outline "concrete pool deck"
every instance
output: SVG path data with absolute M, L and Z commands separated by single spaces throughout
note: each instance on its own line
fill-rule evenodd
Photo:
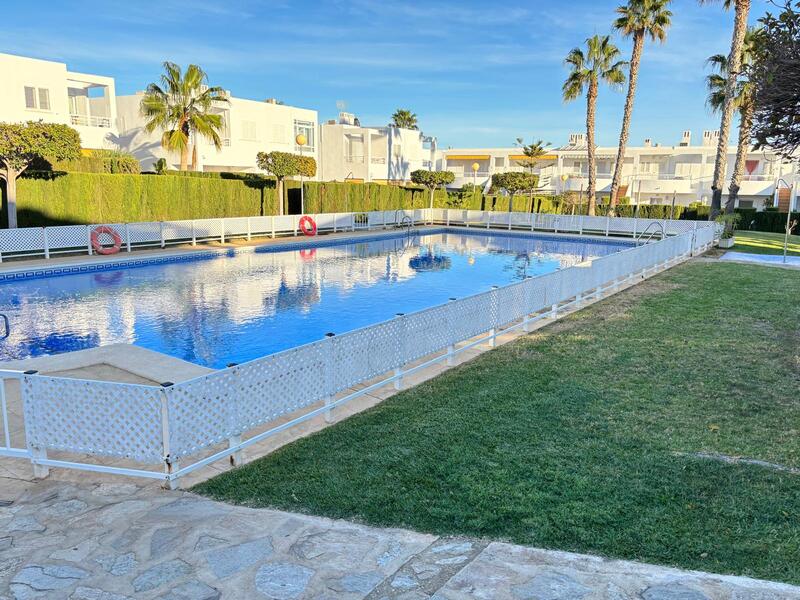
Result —
M 719 260 L 731 262 L 749 263 L 790 268 L 800 268 L 800 256 L 787 256 L 785 263 L 782 255 L 772 255 L 748 253 L 733 251 L 727 251 L 721 256 Z

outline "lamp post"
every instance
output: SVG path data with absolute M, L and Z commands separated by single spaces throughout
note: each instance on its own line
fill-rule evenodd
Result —
M 475 162 L 470 165 L 473 173 L 473 202 L 475 201 L 475 197 L 477 189 L 477 183 L 476 185 L 477 177 L 477 173 L 480 167 L 479 163 Z
M 300 153 L 301 159 L 303 156 L 303 149 L 307 142 L 307 139 L 305 135 L 301 133 L 296 135 L 295 140 L 300 149 Z M 304 183 L 303 176 L 301 168 L 300 177 L 301 186 L 300 191 L 301 209 L 300 213 L 304 215 Z

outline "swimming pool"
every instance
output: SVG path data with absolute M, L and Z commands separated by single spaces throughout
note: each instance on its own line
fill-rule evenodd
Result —
M 41 275 L 28 279 L 0 283 L 0 312 L 9 315 L 12 335 L 0 343 L 0 360 L 11 360 L 83 349 L 114 343 L 130 343 L 216 369 L 233 362 L 239 363 L 316 340 L 330 332 L 340 333 L 389 319 L 398 313 L 408 313 L 522 279 L 543 274 L 630 247 L 630 242 L 500 232 L 430 229 L 411 235 L 402 233 L 304 245 L 270 246 L 236 252 L 208 253 L 204 259 L 163 262 L 54 276 Z

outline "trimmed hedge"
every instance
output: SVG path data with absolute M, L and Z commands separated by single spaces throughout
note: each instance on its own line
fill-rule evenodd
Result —
M 56 172 L 106 173 L 115 174 L 140 174 L 140 163 L 132 154 L 110 150 L 92 150 L 73 160 L 51 162 L 43 159 L 34 162 L 33 169 L 43 171 Z
M 274 178 L 255 174 L 234 173 L 170 172 L 166 175 L 143 175 L 42 172 L 30 171 L 18 183 L 19 226 L 38 226 L 60 224 L 212 218 L 277 214 L 278 204 Z M 404 208 L 427 208 L 430 194 L 424 189 L 410 186 L 332 182 L 305 182 L 305 205 L 307 213 L 389 210 Z M 508 196 L 436 190 L 433 205 L 438 208 L 508 211 Z M 514 212 L 542 212 L 558 214 L 578 214 L 573 197 L 534 196 L 532 210 L 530 195 L 514 196 Z M 688 207 L 664 205 L 640 205 L 637 216 L 658 219 L 669 218 L 708 219 L 709 207 L 696 205 Z M 752 220 L 756 230 L 782 232 L 787 214 L 773 211 L 759 212 L 748 209 L 736 209 L 743 216 L 741 228 L 748 228 Z M 299 207 L 299 181 L 286 181 L 287 195 L 285 206 Z M 637 210 L 634 205 L 624 204 L 617 207 L 618 216 L 633 216 Z M 597 215 L 607 214 L 607 206 L 599 205 Z M 579 211 L 585 215 L 588 207 L 583 202 Z M 4 209 L 1 220 L 4 226 L 6 217 Z

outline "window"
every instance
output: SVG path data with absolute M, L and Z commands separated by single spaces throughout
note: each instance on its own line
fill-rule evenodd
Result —
M 312 122 L 296 120 L 294 122 L 294 128 L 295 138 L 302 133 L 307 139 L 305 149 L 311 148 L 312 150 L 315 146 L 315 124 Z
M 243 140 L 253 141 L 257 141 L 257 124 L 255 121 L 243 120 L 241 123 L 241 136 Z
M 45 88 L 38 88 L 25 86 L 24 89 L 26 109 L 35 109 L 49 111 L 50 107 L 49 89 Z

